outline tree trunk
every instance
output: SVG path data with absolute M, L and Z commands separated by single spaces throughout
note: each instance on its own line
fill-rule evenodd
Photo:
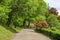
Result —
M 28 28 L 30 28 L 30 21 L 28 21 Z
M 24 25 L 25 27 L 26 19 L 24 19 L 23 23 L 23 27 Z

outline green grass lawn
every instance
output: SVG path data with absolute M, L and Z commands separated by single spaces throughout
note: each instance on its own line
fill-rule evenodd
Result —
M 12 37 L 14 33 L 20 30 L 22 28 L 16 27 L 18 28 L 11 27 L 13 28 L 9 27 L 4 27 L 0 25 L 0 40 L 8 40 Z

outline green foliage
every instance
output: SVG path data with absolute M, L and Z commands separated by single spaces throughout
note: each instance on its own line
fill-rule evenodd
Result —
M 19 26 L 21 26 L 23 23 L 23 18 L 19 17 L 15 15 L 12 20 L 14 25 Z
M 53 40 L 60 40 L 60 34 L 59 30 L 55 28 L 51 29 L 41 28 L 43 29 L 37 29 L 37 31 L 42 33 L 48 36 Z
M 2 25 L 4 26 L 0 25 L 0 40 L 9 40 L 14 34 L 15 33 L 21 30 L 22 28 L 19 27 L 15 28 L 11 25 L 11 27 L 9 27 Z
M 36 16 L 33 16 L 37 13 L 34 12 L 36 11 L 38 6 L 39 6 L 38 1 L 39 0 L 29 0 L 25 1 L 21 0 L 23 1 L 20 0 L 21 3 L 19 5 L 19 15 L 22 17 L 27 19 L 28 17 L 29 19 Z
M 46 21 L 46 17 L 42 15 L 38 15 L 40 16 L 36 17 L 36 20 L 42 21 Z
M 49 14 L 49 16 L 48 16 L 48 11 L 47 11 L 46 3 L 44 2 L 44 0 L 0 0 L 0 22 L 1 24 L 6 24 L 7 23 L 7 26 L 9 24 L 10 26 L 15 25 L 15 26 L 21 26 L 23 23 L 25 19 L 28 21 L 29 21 L 29 23 L 37 20 L 46 22 L 47 20 L 48 24 L 49 24 L 49 26 L 53 27 L 60 28 L 60 23 L 58 22 L 57 17 L 54 15 L 53 14 Z M 0 33 L 1 35 L 0 36 L 3 36 L 0 38 L 0 40 L 5 40 L 3 38 L 7 37 L 6 40 L 8 39 L 8 34 L 10 34 L 10 33 L 13 34 L 13 33 L 11 33 L 11 32 L 15 32 L 16 30 L 14 27 L 10 27 L 8 28 L 8 27 L 3 28 L 2 26 L 0 30 L 2 31 Z M 45 16 L 48 16 L 48 17 L 45 17 Z M 3 35 L 5 33 L 6 35 Z M 7 35 L 6 33 L 8 33 Z M 11 35 L 9 35 L 10 37 Z M 46 20 L 46 19 L 48 19 Z M 5 28 L 7 28 L 5 29 Z M 17 28 L 17 29 L 19 29 Z M 51 30 L 50 31 L 51 32 Z M 7 32 L 5 33 L 5 32 Z M 58 35 L 60 35 L 58 34 Z M 10 25 L 11 24 L 11 25 Z M 7 30 L 6 30 L 7 29 Z M 6 31 L 5 30 L 6 30 Z M 11 32 L 10 31 L 11 31 Z M 55 33 L 55 32 L 54 32 Z M 55 35 L 55 34 L 54 34 Z
M 60 25 L 59 26 L 59 21 L 57 20 L 57 16 L 53 15 L 54 14 L 49 14 L 48 19 L 47 17 L 47 21 L 50 27 L 59 27 Z
M 7 22 L 12 21 L 13 24 L 15 22 L 17 24 L 17 23 L 20 24 L 19 22 L 21 22 L 16 20 L 28 19 L 29 20 L 32 21 L 32 20 L 35 20 L 36 17 L 39 18 L 39 16 L 40 16 L 40 18 L 45 21 L 45 19 L 44 16 L 40 16 L 40 15 L 45 15 L 47 11 L 46 4 L 43 0 L 2 0 L 0 4 L 0 10 L 1 12 L 0 12 L 0 20 L 2 23 L 5 22 L 5 25 Z M 19 18 L 22 18 L 22 19 Z M 10 20 L 8 21 L 8 20 Z M 16 17 L 16 18 L 15 18 Z M 41 17 L 42 17 L 42 18 Z M 39 19 L 38 19 L 39 20 Z
M 39 0 L 25 0 L 27 1 L 20 0 L 19 7 L 18 8 L 19 10 L 19 14 L 21 17 L 29 19 L 34 18 L 40 14 L 42 14 L 44 12 L 45 13 L 43 10 L 41 10 L 41 9 L 45 8 L 46 10 L 46 3 L 41 0 L 39 3 Z M 43 7 L 41 7 L 42 4 Z M 39 13 L 36 12 L 38 12 L 39 10 Z M 41 11 L 42 11 L 43 11 L 42 13 Z
M 0 5 L 0 22 L 3 23 L 5 22 L 6 23 L 8 18 L 8 14 L 10 11 L 10 10 L 8 6 Z
M 8 40 L 10 38 L 8 37 L 12 37 L 10 36 L 18 30 L 16 29 L 20 29 L 18 28 L 20 27 L 16 28 L 13 27 L 16 26 L 21 26 L 23 24 L 24 20 L 24 19 L 28 19 L 26 20 L 30 22 L 32 21 L 33 22 L 35 20 L 46 21 L 45 13 L 46 14 L 47 13 L 46 4 L 43 0 L 0 0 L 0 23 L 4 25 L 5 23 L 5 26 L 7 22 L 7 26 L 9 23 L 10 27 L 7 27 L 3 26 L 5 27 L 1 26 L 0 29 L 0 40 Z M 14 26 L 12 26 L 13 24 Z M 10 26 L 10 24 L 11 24 L 11 25 Z
M 44 15 L 40 17 L 40 18 L 45 21 L 45 17 L 44 17 L 45 14 L 47 9 L 46 9 L 46 3 L 42 0 L 39 1 L 39 0 L 17 0 L 15 1 L 15 0 L 13 0 L 10 5 L 10 8 L 11 8 L 11 13 L 10 14 L 13 14 L 11 16 L 9 16 L 10 19 L 14 21 L 12 21 L 13 23 L 19 24 L 20 21 L 16 21 L 22 17 L 22 19 L 28 19 L 29 21 L 32 21 L 35 20 L 36 17 L 39 18 L 40 15 L 40 13 L 41 15 Z M 12 18 L 11 16 L 13 16 Z M 42 5 L 42 8 L 41 5 Z M 42 10 L 42 9 L 44 9 Z M 14 3 L 13 2 L 14 2 Z M 11 18 L 10 17 L 11 17 Z M 16 18 L 15 18 L 16 17 Z M 42 18 L 41 18 L 42 17 Z

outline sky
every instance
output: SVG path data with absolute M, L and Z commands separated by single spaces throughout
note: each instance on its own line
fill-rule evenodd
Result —
M 43 0 L 47 3 L 49 3 L 49 6 L 52 7 L 56 8 L 58 11 L 60 16 L 60 0 Z

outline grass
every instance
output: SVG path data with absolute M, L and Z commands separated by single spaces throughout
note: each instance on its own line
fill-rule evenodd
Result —
M 12 37 L 14 33 L 18 32 L 21 28 L 17 27 L 17 28 L 12 27 L 8 27 L 2 26 L 0 24 L 0 40 L 8 40 Z
M 0 40 L 7 40 L 14 34 L 12 32 L 8 30 L 1 26 L 0 27 Z

